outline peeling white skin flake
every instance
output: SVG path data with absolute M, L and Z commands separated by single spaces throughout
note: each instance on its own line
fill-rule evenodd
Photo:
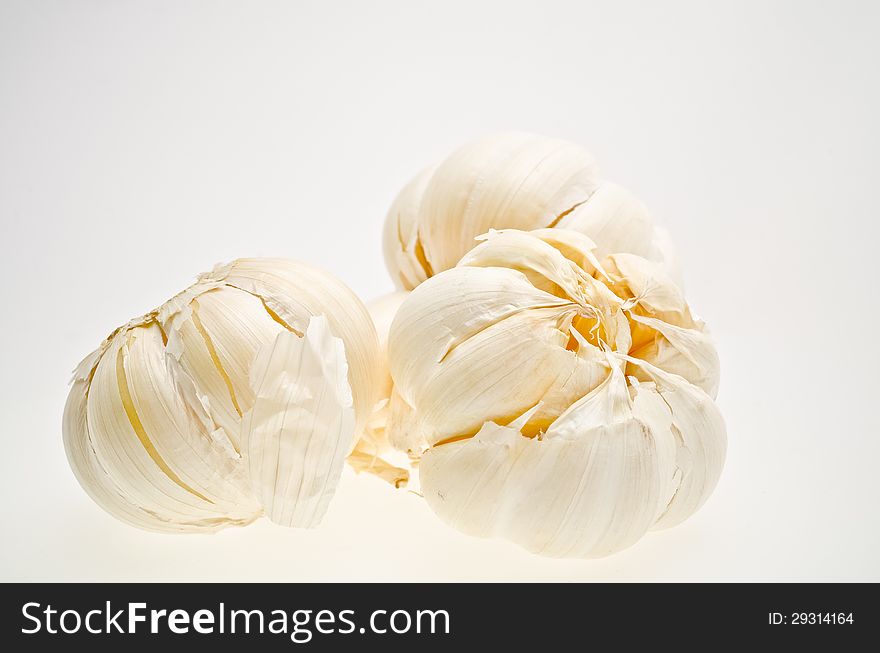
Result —
M 233 525 L 244 525 L 265 514 L 272 521 L 289 526 L 313 527 L 323 518 L 338 482 L 345 457 L 354 451 L 377 399 L 380 370 L 379 344 L 367 310 L 348 288 L 325 272 L 285 259 L 240 259 L 202 275 L 196 283 L 155 310 L 117 329 L 78 366 L 66 406 L 63 425 L 65 446 L 72 469 L 83 488 L 105 510 L 125 522 L 143 529 L 165 532 L 207 532 Z
M 580 147 L 568 142 L 527 133 L 505 132 L 467 143 L 440 163 L 421 172 L 401 190 L 388 211 L 384 226 L 383 247 L 386 264 L 395 283 L 400 288 L 409 290 L 433 275 L 453 267 L 473 246 L 475 237 L 492 229 L 566 228 L 588 236 L 596 245 L 600 258 L 612 253 L 630 253 L 659 263 L 679 282 L 677 263 L 666 232 L 654 225 L 644 205 L 623 188 L 600 178 L 592 157 Z
M 454 267 L 422 282 L 403 301 L 389 330 L 388 353 L 393 382 L 386 435 L 392 444 L 419 459 L 421 489 L 429 505 L 441 519 L 467 534 L 504 537 L 534 552 L 550 556 L 593 557 L 608 555 L 632 545 L 650 529 L 672 526 L 687 518 L 705 502 L 718 481 L 725 457 L 727 432 L 714 400 L 719 384 L 718 356 L 702 322 L 693 315 L 682 294 L 662 265 L 629 252 L 597 256 L 595 245 L 583 233 L 555 227 L 527 232 L 511 229 L 491 232 Z

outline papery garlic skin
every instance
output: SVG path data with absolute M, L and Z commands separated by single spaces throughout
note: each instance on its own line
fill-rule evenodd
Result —
M 623 252 L 632 253 L 659 263 L 675 276 L 678 267 L 668 239 L 652 222 L 644 205 L 623 188 L 600 178 L 592 157 L 579 146 L 565 141 L 527 133 L 509 132 L 489 136 L 466 144 L 438 165 L 424 170 L 403 188 L 388 211 L 383 231 L 383 249 L 387 267 L 398 288 L 410 289 L 437 273 L 455 266 L 463 255 L 473 247 L 475 237 L 492 229 L 512 228 L 526 230 L 549 227 L 573 229 L 589 237 L 596 243 L 598 256 Z
M 630 546 L 650 528 L 670 526 L 687 518 L 705 502 L 720 477 L 726 449 L 726 430 L 714 400 L 719 378 L 718 355 L 701 321 L 693 316 L 680 291 L 657 264 L 632 254 L 612 254 L 599 261 L 592 242 L 579 232 L 557 228 L 531 231 L 507 230 L 492 232 L 452 269 L 436 275 L 415 288 L 399 308 L 389 335 L 389 362 L 394 383 L 389 437 L 396 445 L 421 456 L 419 465 L 422 494 L 442 520 L 471 535 L 504 537 L 538 554 L 568 557 L 601 557 Z
M 366 308 L 348 288 L 327 273 L 288 259 L 239 259 L 200 276 L 197 282 L 158 308 L 114 331 L 77 369 L 64 413 L 64 442 L 70 464 L 83 489 L 106 511 L 131 525 L 159 532 L 208 532 L 233 525 L 244 525 L 264 514 L 279 525 L 314 527 L 325 513 L 345 461 L 363 431 L 376 400 L 380 358 L 376 333 Z

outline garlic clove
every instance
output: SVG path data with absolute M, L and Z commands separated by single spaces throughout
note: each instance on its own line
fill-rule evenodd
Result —
M 161 521 L 174 521 L 197 528 L 203 522 L 247 522 L 259 515 L 259 509 L 248 500 L 237 506 L 234 500 L 241 494 L 235 479 L 209 478 L 203 466 L 203 458 L 226 463 L 226 452 L 212 441 L 204 442 L 198 433 L 191 437 L 183 433 L 186 407 L 176 404 L 168 394 L 174 383 L 162 358 L 162 338 L 158 325 L 151 324 L 116 333 L 93 373 L 86 404 L 88 437 L 98 463 L 112 478 L 117 488 L 130 501 Z M 171 413 L 165 424 L 170 431 L 154 430 L 163 410 Z M 154 413 L 143 409 L 148 400 L 159 403 Z M 193 446 L 200 446 L 196 452 L 191 451 Z
M 242 455 L 254 492 L 269 519 L 284 526 L 313 527 L 320 523 L 330 503 L 341 475 L 345 457 L 355 441 L 355 419 L 343 342 L 332 335 L 326 317 L 312 317 L 302 338 L 284 330 L 260 349 L 251 367 L 250 380 L 255 399 L 253 405 L 242 420 Z
M 713 399 L 717 396 L 720 378 L 720 361 L 714 343 L 702 324 L 699 328 L 687 329 L 660 320 L 631 313 L 630 317 L 636 323 L 645 326 L 656 333 L 655 337 L 631 352 L 635 356 L 663 370 L 680 376 L 702 389 Z M 643 378 L 638 368 L 632 371 L 635 376 Z
M 714 398 L 717 394 L 720 375 L 718 354 L 704 324 L 693 316 L 679 287 L 661 266 L 634 255 L 624 253 L 609 256 L 602 263 L 610 281 L 609 287 L 632 304 L 627 313 L 637 329 L 636 337 L 638 341 L 632 354 L 668 372 L 680 375 L 704 390 Z M 650 379 L 636 366 L 630 372 L 643 380 Z
M 180 353 L 176 358 L 186 375 L 199 380 L 199 387 L 212 418 L 231 438 L 234 448 L 239 449 L 239 424 L 243 413 L 253 404 L 253 394 L 248 384 L 248 367 L 262 343 L 272 339 L 284 328 L 269 318 L 259 298 L 237 289 L 226 287 L 199 294 L 175 315 L 167 332 L 170 350 Z
M 393 344 L 390 359 L 390 369 L 395 382 L 409 386 L 424 371 L 417 368 L 429 362 L 432 366 L 441 362 L 458 344 L 474 335 L 525 310 L 545 308 L 571 309 L 572 302 L 534 288 L 521 273 L 511 269 L 460 267 L 446 272 L 441 282 L 429 279 L 406 298 L 393 320 L 389 334 L 389 342 Z
M 418 410 L 418 423 L 407 426 L 434 442 L 464 432 L 476 432 L 489 413 L 495 421 L 519 414 L 536 404 L 555 381 L 566 375 L 559 370 L 573 370 L 577 364 L 576 354 L 564 348 L 570 334 L 559 329 L 575 309 L 572 303 L 534 288 L 520 272 L 498 268 L 475 268 L 461 267 L 444 273 L 444 283 L 436 284 L 430 279 L 414 290 L 397 313 L 389 336 L 397 348 L 391 360 L 391 371 L 404 405 Z M 497 383 L 502 378 L 517 390 L 511 393 L 506 385 Z M 396 402 L 392 396 L 392 417 Z
M 451 155 L 437 167 L 424 192 L 418 222 L 426 257 L 435 273 L 453 267 L 472 246 L 474 238 L 492 228 L 530 229 L 549 225 L 574 206 L 588 199 L 598 185 L 594 161 L 583 149 L 571 143 L 526 133 L 504 133 L 487 137 L 466 145 Z
M 129 500 L 98 459 L 89 438 L 87 414 L 87 401 L 88 379 L 78 378 L 74 382 L 65 407 L 64 418 L 64 446 L 70 465 L 78 481 L 90 498 L 119 520 L 145 530 L 168 533 L 193 531 L 210 532 L 229 524 L 224 520 L 213 520 L 178 522 L 163 517 L 158 513 L 149 511 Z
M 588 274 L 592 274 L 603 277 L 607 277 L 607 273 L 603 269 L 595 253 L 596 245 L 593 240 L 581 233 L 567 229 L 560 229 L 547 228 L 543 229 L 536 229 L 529 232 L 532 236 L 551 246 L 563 256 Z
M 678 472 L 674 495 L 653 528 L 660 529 L 674 526 L 688 518 L 704 504 L 718 483 L 725 460 L 727 444 L 726 426 L 718 406 L 707 393 L 678 375 L 667 372 L 644 361 L 630 358 L 628 360 L 642 368 L 653 381 L 657 392 L 669 410 L 671 418 L 671 427 L 676 439 L 676 465 Z
M 550 432 L 543 438 L 524 438 L 518 430 L 487 422 L 473 438 L 436 446 L 426 452 L 420 463 L 420 475 L 424 497 L 439 517 L 465 533 L 483 537 L 502 536 L 538 554 L 563 557 L 593 557 L 611 554 L 633 544 L 650 528 L 663 508 L 673 478 L 671 433 L 649 431 L 640 402 L 630 400 L 619 372 L 594 391 L 591 402 L 582 403 L 584 423 L 574 439 Z M 594 421 L 599 404 L 616 416 L 612 422 Z
M 618 296 L 627 299 L 632 299 L 637 306 L 643 309 L 648 315 L 685 328 L 694 328 L 696 324 L 680 288 L 662 266 L 635 255 L 626 253 L 617 253 L 604 259 L 602 265 L 610 281 L 610 286 Z
M 436 165 L 424 170 L 406 184 L 395 199 L 388 211 L 383 228 L 383 251 L 386 264 L 395 284 L 398 288 L 410 290 L 433 274 L 433 270 L 427 261 L 419 233 L 418 224 L 419 210 L 426 187 L 434 173 Z
M 580 293 L 581 275 L 576 274 L 577 267 L 572 265 L 556 248 L 532 236 L 527 232 L 509 229 L 501 231 L 491 231 L 481 238 L 481 242 L 459 260 L 458 267 L 501 267 L 516 270 L 525 275 L 531 285 L 547 293 L 562 297 L 577 297 Z
M 558 308 L 552 307 L 517 312 L 462 341 L 441 361 L 433 365 L 434 370 L 425 383 L 409 388 L 411 392 L 404 395 L 416 411 L 420 430 L 425 430 L 432 445 L 444 439 L 475 432 L 487 418 L 503 423 L 535 405 L 559 383 L 569 376 L 578 364 L 577 356 L 564 348 L 568 337 L 556 327 L 560 318 Z
M 588 343 L 582 343 L 576 355 L 572 356 L 572 364 L 559 369 L 558 374 L 541 397 L 532 414 L 521 429 L 524 435 L 531 437 L 547 430 L 570 406 L 597 388 L 608 378 L 609 370 L 605 355 L 596 347 Z
M 596 253 L 600 258 L 616 252 L 626 252 L 648 258 L 654 253 L 655 227 L 644 204 L 638 200 L 628 191 L 614 183 L 602 181 L 588 199 L 574 208 L 554 225 L 559 228 L 573 230 L 587 235 L 598 245 Z
M 243 511 L 249 516 L 259 511 L 251 495 L 246 477 L 231 439 L 223 429 L 212 429 L 210 419 L 200 413 L 204 408 L 200 402 L 192 403 L 186 400 L 192 396 L 180 387 L 179 379 L 190 379 L 177 368 L 175 360 L 164 355 L 162 336 L 157 324 L 128 331 L 121 356 L 125 377 L 117 370 L 119 387 L 125 409 L 133 426 L 140 430 L 139 437 L 147 438 L 155 453 L 168 469 L 166 474 L 177 478 L 194 492 L 204 496 L 212 505 L 212 509 L 236 517 Z
M 491 231 L 478 239 L 482 242 L 459 261 L 458 267 L 498 267 L 516 270 L 524 274 L 533 287 L 556 296 L 578 302 L 585 307 L 584 312 L 613 312 L 624 304 L 604 283 L 596 279 L 572 260 L 566 257 L 566 253 L 573 255 L 576 260 L 588 260 L 590 270 L 604 277 L 604 273 L 595 258 L 580 248 L 589 246 L 591 241 L 568 239 L 561 250 L 554 246 L 553 242 L 561 242 L 560 238 L 548 235 L 554 231 L 563 234 L 570 232 L 546 229 L 530 232 L 511 229 Z

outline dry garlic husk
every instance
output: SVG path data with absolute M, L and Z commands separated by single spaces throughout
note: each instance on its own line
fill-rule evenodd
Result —
M 582 234 L 564 228 L 529 231 L 509 230 L 491 232 L 454 267 L 423 282 L 403 301 L 389 332 L 389 361 L 394 384 L 390 410 L 390 439 L 420 458 L 419 469 L 422 493 L 440 518 L 468 534 L 506 537 L 531 551 L 551 556 L 595 558 L 629 547 L 649 529 L 671 526 L 685 519 L 702 505 L 718 481 L 726 450 L 725 426 L 714 400 L 719 378 L 718 356 L 702 322 L 692 314 L 679 289 L 657 264 L 627 252 L 596 258 L 593 243 Z
M 77 368 L 65 410 L 63 427 L 66 452 L 77 479 L 90 496 L 109 513 L 136 527 L 162 532 L 211 531 L 232 525 L 244 525 L 263 515 L 282 525 L 308 527 L 320 522 L 335 491 L 345 459 L 363 431 L 376 399 L 380 360 L 377 336 L 366 308 L 348 288 L 327 273 L 288 259 L 240 259 L 200 276 L 197 282 L 158 308 L 118 328 Z
M 424 170 L 403 188 L 389 209 L 384 226 L 383 245 L 385 260 L 395 284 L 400 288 L 411 289 L 434 274 L 453 267 L 474 246 L 474 238 L 492 229 L 513 228 L 525 230 L 552 227 L 572 229 L 588 236 L 596 243 L 598 256 L 622 252 L 635 254 L 660 263 L 676 278 L 678 273 L 671 247 L 664 231 L 654 226 L 643 204 L 618 185 L 600 179 L 592 157 L 580 147 L 569 142 L 526 133 L 513 132 L 494 135 L 466 144 L 438 165 Z

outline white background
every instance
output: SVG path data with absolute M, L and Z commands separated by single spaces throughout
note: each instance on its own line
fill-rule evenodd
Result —
M 419 2 L 3 2 L 0 8 L 0 296 L 2 300 L 0 498 L 0 580 L 879 580 L 880 350 L 878 346 L 878 117 L 879 5 L 871 2 Z M 598 561 L 537 558 L 506 542 L 471 539 L 441 525 L 419 497 L 347 472 L 326 521 L 318 531 L 284 530 L 265 521 L 212 536 L 166 536 L 143 533 L 115 521 L 90 502 L 71 475 L 62 449 L 60 422 L 70 371 L 113 327 L 165 300 L 215 263 L 240 256 L 283 255 L 315 263 L 338 275 L 366 300 L 392 289 L 380 253 L 380 223 L 397 189 L 416 171 L 474 136 L 502 129 L 523 129 L 568 138 L 592 150 L 605 175 L 638 193 L 673 234 L 683 261 L 690 301 L 716 334 L 724 368 L 719 402 L 729 426 L 729 459 L 717 492 L 697 515 L 676 529 L 653 533 L 622 554 Z

